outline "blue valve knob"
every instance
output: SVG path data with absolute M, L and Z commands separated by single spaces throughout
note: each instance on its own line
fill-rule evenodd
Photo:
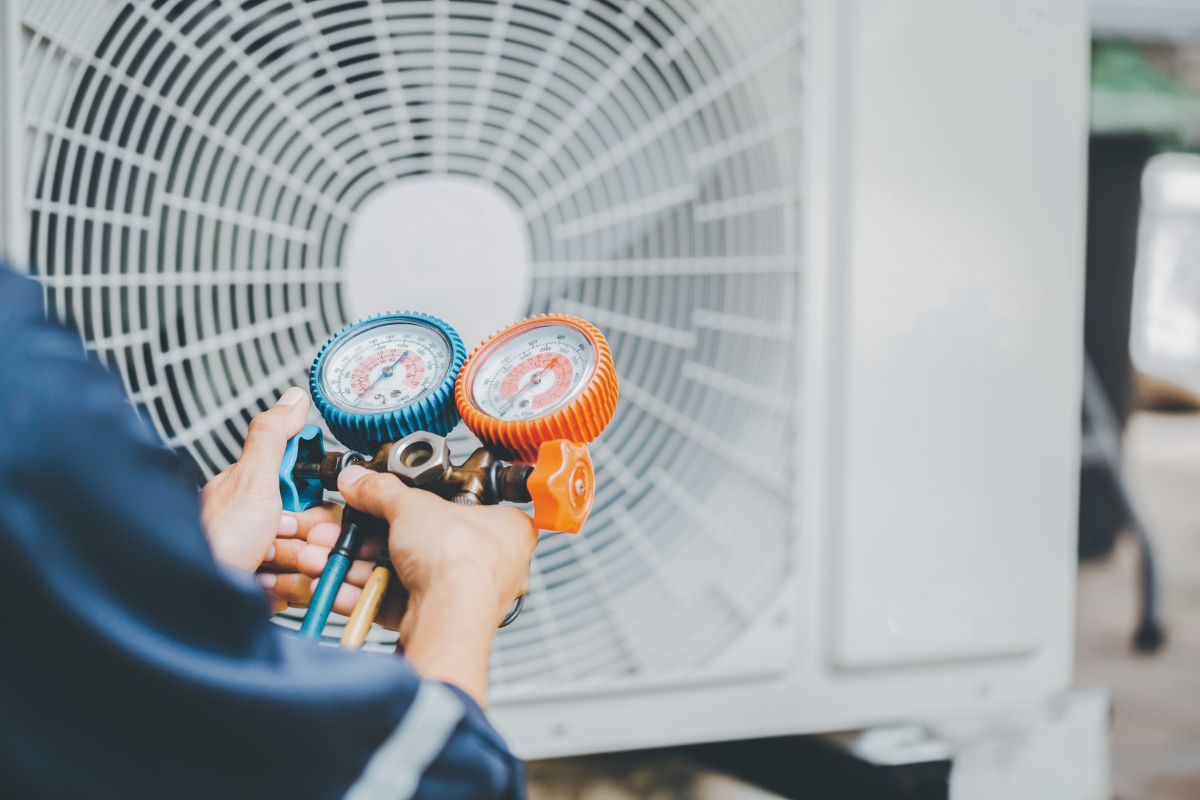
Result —
M 319 463 L 326 454 L 321 428 L 313 425 L 306 425 L 299 433 L 287 442 L 281 464 L 279 475 L 279 486 L 284 510 L 294 512 L 302 511 L 322 503 L 324 498 L 321 479 L 314 477 L 297 480 L 293 474 L 297 461 Z

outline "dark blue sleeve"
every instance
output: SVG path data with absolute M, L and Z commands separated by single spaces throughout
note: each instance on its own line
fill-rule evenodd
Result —
M 404 727 L 416 697 L 428 686 L 400 658 L 338 651 L 298 640 L 268 622 L 266 601 L 250 577 L 228 573 L 214 563 L 199 524 L 198 496 L 179 460 L 155 439 L 132 411 L 118 382 L 84 352 L 76 335 L 44 318 L 39 287 L 0 267 L 0 423 L 0 595 L 5 629 L 0 660 L 0 788 L 5 796 L 236 797 L 246 796 L 341 797 L 360 779 L 369 760 Z M 421 796 L 448 798 L 510 797 L 520 794 L 521 767 L 473 704 L 456 695 L 456 723 L 419 766 Z M 400 750 L 399 770 L 408 756 Z
M 425 771 L 419 783 L 417 796 L 435 798 L 455 796 L 464 790 L 467 797 L 500 797 L 518 799 L 524 797 L 524 772 L 521 763 L 513 758 L 505 743 L 488 723 L 481 708 L 467 695 L 456 687 L 450 686 L 466 711 L 446 745 Z

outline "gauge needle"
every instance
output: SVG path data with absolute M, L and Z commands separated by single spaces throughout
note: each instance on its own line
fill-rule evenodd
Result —
M 518 399 L 534 386 L 540 384 L 541 380 L 557 363 L 559 358 L 556 354 L 547 365 L 534 373 L 527 384 L 512 395 L 508 401 L 499 411 L 498 417 L 503 418 Z
M 400 364 L 402 360 L 408 356 L 409 351 L 405 350 L 394 362 L 382 370 L 380 376 L 364 389 L 356 398 L 356 402 L 361 401 L 365 394 L 375 387 L 383 380 L 393 374 L 396 367 Z

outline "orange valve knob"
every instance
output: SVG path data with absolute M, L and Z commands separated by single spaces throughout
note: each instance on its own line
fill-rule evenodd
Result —
M 533 317 L 503 329 L 485 341 L 471 354 L 459 374 L 455 388 L 456 405 L 465 424 L 488 446 L 498 448 L 527 463 L 535 460 L 543 443 L 558 439 L 589 443 L 605 429 L 615 412 L 618 395 L 618 381 L 609 345 L 598 328 L 583 319 L 567 315 L 549 314 Z
M 592 463 L 587 445 L 559 439 L 541 443 L 535 466 L 525 483 L 533 504 L 533 519 L 536 526 L 542 530 L 577 534 L 588 517 L 594 497 L 595 483 Z

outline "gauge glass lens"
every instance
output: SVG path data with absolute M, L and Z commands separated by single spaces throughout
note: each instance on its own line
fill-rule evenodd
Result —
M 382 322 L 351 332 L 324 359 L 321 378 L 324 393 L 331 402 L 345 410 L 359 412 L 391 411 L 416 402 L 432 391 L 444 381 L 450 370 L 451 347 L 445 336 L 432 327 L 412 322 Z
M 483 413 L 501 420 L 521 421 L 539 417 L 563 407 L 582 392 L 594 369 L 596 356 L 593 344 L 581 330 L 569 325 L 552 323 L 519 329 L 491 346 L 472 375 L 472 400 Z

